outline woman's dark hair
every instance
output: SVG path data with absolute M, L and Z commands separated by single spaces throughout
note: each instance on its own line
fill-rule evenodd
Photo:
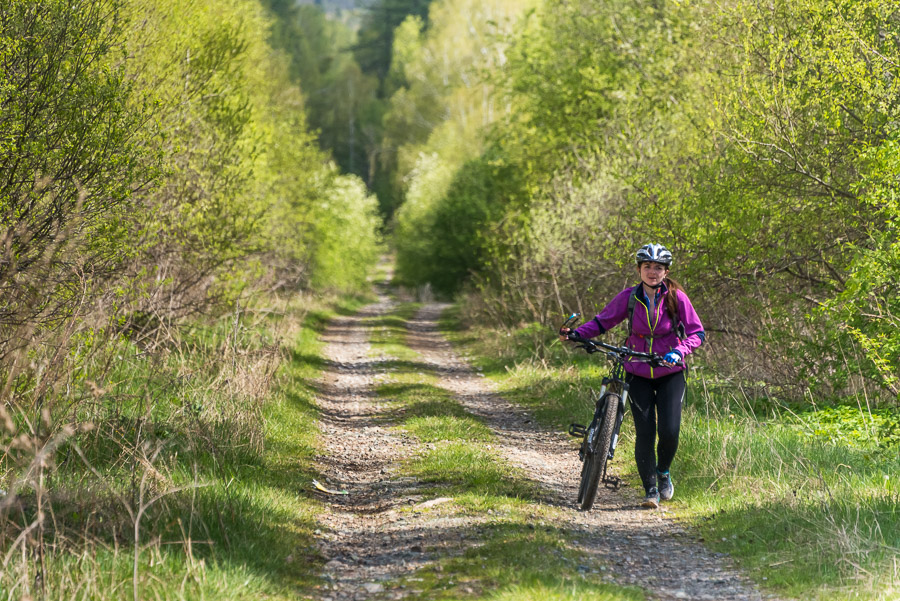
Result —
M 677 326 L 678 322 L 677 301 L 677 291 L 681 290 L 683 293 L 684 289 L 675 280 L 667 276 L 664 280 L 669 292 L 666 296 L 666 310 L 673 325 Z

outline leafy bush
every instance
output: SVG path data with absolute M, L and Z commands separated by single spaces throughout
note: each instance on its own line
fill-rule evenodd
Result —
M 319 289 L 329 289 L 345 292 L 366 292 L 368 288 L 368 277 L 382 250 L 377 233 L 380 225 L 377 200 L 373 195 L 369 194 L 361 180 L 354 176 L 337 176 L 333 181 L 316 211 L 316 228 L 312 285 Z
M 1 247 L 0 284 L 4 299 L 0 328 L 0 356 L 22 343 L 11 332 L 22 327 L 38 329 L 51 327 L 75 312 L 83 311 L 101 283 L 136 252 L 127 239 L 126 218 L 136 207 L 133 191 L 152 184 L 156 177 L 154 156 L 141 147 L 146 139 L 141 134 L 142 116 L 129 110 L 127 100 L 133 87 L 122 64 L 111 61 L 111 54 L 121 51 L 120 3 L 115 0 L 80 0 L 74 3 L 51 0 L 15 0 L 4 7 L 0 23 L 0 170 L 4 174 L 0 192 Z
M 853 406 L 836 406 L 823 408 L 799 414 L 797 429 L 807 437 L 823 440 L 834 445 L 872 451 L 879 451 L 896 455 L 897 449 L 900 445 L 900 414 L 893 408 L 866 410 Z
M 896 395 L 900 395 L 900 332 L 900 307 L 895 288 L 900 275 L 900 204 L 898 200 L 896 174 L 900 166 L 900 146 L 895 136 L 864 154 L 868 169 L 867 176 L 860 182 L 859 190 L 874 217 L 866 238 L 847 246 L 852 252 L 852 260 L 844 288 L 821 312 L 833 318 L 861 347 L 868 361 L 867 368 L 875 373 L 883 385 Z

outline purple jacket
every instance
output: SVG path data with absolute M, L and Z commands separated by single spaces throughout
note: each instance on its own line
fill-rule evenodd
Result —
M 669 291 L 664 283 L 658 291 L 655 310 L 651 316 L 648 306 L 648 299 L 644 293 L 642 285 L 638 283 L 637 300 L 634 307 L 633 330 L 629 335 L 626 344 L 631 349 L 644 352 L 652 352 L 663 355 L 673 350 L 680 352 L 684 358 L 705 341 L 705 334 L 702 324 L 687 295 L 682 290 L 676 290 L 677 298 L 677 317 L 684 326 L 684 338 L 680 339 L 676 328 L 677 324 L 673 324 L 665 308 L 665 302 Z M 626 288 L 615 297 L 596 317 L 575 329 L 582 337 L 591 338 L 600 335 L 622 322 L 628 320 L 628 301 L 634 288 Z M 655 379 L 685 369 L 683 364 L 672 367 L 651 367 L 648 363 L 632 362 L 625 362 L 625 368 L 627 372 L 641 377 Z

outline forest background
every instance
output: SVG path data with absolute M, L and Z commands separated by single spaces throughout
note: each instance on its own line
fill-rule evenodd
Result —
M 459 299 L 465 322 L 506 329 L 546 361 L 555 324 L 573 310 L 589 316 L 634 279 L 632 252 L 646 241 L 664 242 L 677 257 L 673 270 L 703 317 L 710 343 L 693 367 L 710 387 L 733 390 L 775 405 L 831 404 L 839 426 L 822 431 L 843 445 L 896 450 L 900 437 L 900 303 L 894 288 L 900 274 L 900 120 L 900 10 L 888 0 L 704 1 L 376 0 L 365 8 L 274 0 L 4 0 L 0 18 L 0 216 L 2 220 L 0 340 L 4 568 L 6 592 L 46 580 L 44 540 L 86 545 L 102 529 L 112 557 L 119 539 L 133 542 L 136 575 L 143 513 L 177 514 L 184 492 L 214 515 L 213 492 L 196 493 L 203 472 L 229 482 L 221 466 L 237 456 L 250 462 L 264 447 L 266 414 L 257 401 L 274 384 L 295 299 L 362 292 L 387 239 L 396 255 L 397 281 L 414 291 Z M 227 539 L 227 518 L 201 520 L 210 539 Z M 48 500 L 67 500 L 54 514 L 67 527 L 49 527 Z M 105 525 L 85 521 L 96 503 L 108 508 Z M 191 528 L 173 517 L 170 528 Z
M 573 308 L 588 316 L 633 279 L 633 250 L 650 239 L 667 244 L 677 256 L 673 276 L 682 281 L 700 308 L 719 351 L 706 356 L 718 373 L 801 397 L 807 391 L 829 396 L 863 392 L 886 401 L 896 397 L 900 339 L 895 335 L 898 309 L 891 285 L 897 273 L 896 150 L 898 13 L 889 2 L 807 2 L 794 5 L 745 3 L 563 2 L 548 15 L 540 2 L 437 2 L 386 0 L 373 4 L 358 25 L 358 39 L 315 6 L 294 7 L 296 18 L 281 18 L 281 35 L 310 89 L 309 119 L 343 171 L 358 174 L 377 195 L 396 248 L 399 280 L 411 287 L 431 286 L 439 295 L 464 294 L 471 314 L 508 326 L 549 325 Z M 725 349 L 740 350 L 740 361 L 730 361 Z

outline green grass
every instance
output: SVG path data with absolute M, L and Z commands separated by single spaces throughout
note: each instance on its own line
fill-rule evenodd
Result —
M 707 392 L 702 379 L 690 377 L 679 449 L 672 471 L 677 494 L 670 506 L 679 520 L 693 529 L 712 549 L 732 555 L 760 585 L 785 594 L 820 601 L 851 599 L 886 601 L 900 597 L 900 463 L 896 441 L 897 408 L 881 408 L 869 415 L 841 409 L 813 412 L 811 407 L 782 408 L 771 402 L 749 401 L 737 392 Z M 596 358 L 551 344 L 540 360 L 533 356 L 527 343 L 534 331 L 517 332 L 469 331 L 460 326 L 457 313 L 447 312 L 441 324 L 461 352 L 496 382 L 503 395 L 529 408 L 542 423 L 563 430 L 570 421 L 585 421 L 592 410 L 585 388 L 598 388 L 602 373 Z M 635 478 L 631 443 L 622 442 L 613 466 Z M 622 432 L 631 438 L 630 419 L 626 420 Z
M 364 324 L 371 329 L 370 342 L 373 354 L 381 354 L 389 356 L 399 362 L 415 362 L 420 356 L 405 343 L 407 333 L 406 324 L 416 313 L 422 305 L 415 303 L 401 303 L 391 313 L 364 320 Z M 406 366 L 412 370 L 414 366 Z
M 437 485 L 441 495 L 451 495 L 477 491 L 479 495 L 516 498 L 527 498 L 533 496 L 534 488 L 520 477 L 494 453 L 464 440 L 456 440 L 437 444 L 420 458 L 412 462 L 408 472 L 421 481 Z
M 492 436 L 490 430 L 482 423 L 473 417 L 457 417 L 445 415 L 435 415 L 431 416 L 410 418 L 405 425 L 407 429 L 423 442 L 454 441 L 490 441 Z
M 680 451 L 679 514 L 698 528 L 712 547 L 735 555 L 759 578 L 787 593 L 812 599 L 894 599 L 900 591 L 900 575 L 896 561 L 900 553 L 900 459 L 806 436 L 785 419 L 762 421 L 729 398 L 710 399 L 711 415 L 707 419 L 705 400 L 696 399 L 686 416 Z
M 437 378 L 425 374 L 399 370 L 392 373 L 390 382 L 379 385 L 376 390 L 379 397 L 392 401 L 390 406 L 395 418 L 400 421 L 405 429 L 424 442 L 453 441 L 489 441 L 493 435 L 483 422 L 470 414 L 457 402 L 453 400 L 449 391 L 436 385 Z
M 522 511 L 517 515 L 502 517 L 480 525 L 482 543 L 434 567 L 418 571 L 408 582 L 409 587 L 419 592 L 410 599 L 444 600 L 465 598 L 492 601 L 640 601 L 646 598 L 638 588 L 616 587 L 602 581 L 599 574 L 585 569 L 579 562 L 579 557 L 566 544 L 566 534 L 543 520 L 541 515 Z
M 260 431 L 265 435 L 261 449 L 234 452 L 231 430 L 205 426 L 205 413 L 194 414 L 190 419 L 160 410 L 154 414 L 156 436 L 144 423 L 144 438 L 163 445 L 151 464 L 133 463 L 125 455 L 116 460 L 114 444 L 99 435 L 100 446 L 91 449 L 93 431 L 76 438 L 61 450 L 62 463 L 51 486 L 54 532 L 45 537 L 44 599 L 133 599 L 134 526 L 125 507 L 162 495 L 141 520 L 138 583 L 141 599 L 292 599 L 319 582 L 318 557 L 315 544 L 316 516 L 322 507 L 308 495 L 317 443 L 316 410 L 313 400 L 322 366 L 318 333 L 335 313 L 357 310 L 362 298 L 307 312 L 304 306 L 291 306 L 280 331 L 287 336 L 274 386 L 259 404 Z M 21 562 L 14 557 L 10 566 L 0 578 L 0 599 L 16 599 L 36 594 L 35 581 L 37 566 L 31 555 Z M 120 419 L 100 423 L 104 432 L 117 432 L 120 455 L 135 431 L 121 427 L 135 422 Z M 150 475 L 146 487 L 132 487 L 132 478 L 122 476 L 136 466 L 137 483 L 145 473 Z M 273 340 L 265 330 L 276 325 L 264 319 L 254 324 L 261 340 Z M 75 441 L 81 445 L 93 471 L 89 470 L 73 451 Z M 140 414 L 134 407 L 118 407 L 119 415 Z M 25 496 L 24 520 L 33 509 Z M 164 494 L 178 486 L 187 486 L 186 490 Z M 185 443 L 191 436 L 200 437 L 192 444 Z M 215 387 L 208 394 L 222 393 Z M 205 402 L 219 402 L 210 396 Z

